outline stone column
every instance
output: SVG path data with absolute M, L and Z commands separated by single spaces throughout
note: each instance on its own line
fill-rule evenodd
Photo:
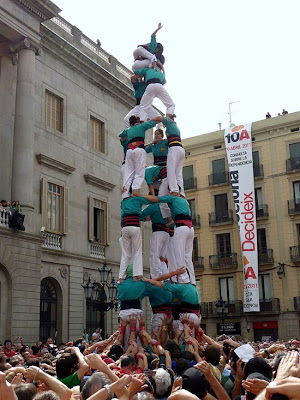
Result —
M 14 122 L 15 98 L 15 86 L 17 71 L 16 65 L 12 63 L 12 58 L 7 55 L 2 55 L 0 58 L 0 134 L 0 200 L 4 199 L 11 202 L 11 189 L 12 167 L 12 154 L 13 138 Z
M 18 53 L 18 67 L 16 89 L 15 120 L 13 146 L 12 188 L 11 191 L 11 200 L 19 200 L 24 212 L 34 209 L 33 200 L 33 176 L 34 154 L 34 91 L 35 69 L 35 56 L 37 49 L 26 37 L 21 43 L 16 50 Z

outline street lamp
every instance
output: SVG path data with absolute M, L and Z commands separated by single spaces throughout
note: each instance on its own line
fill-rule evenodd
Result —
M 86 284 L 82 285 L 87 303 L 88 307 L 92 306 L 91 307 L 101 312 L 106 312 L 113 309 L 114 307 L 117 312 L 118 303 L 117 296 L 117 289 L 116 282 L 114 277 L 112 275 L 109 283 L 110 274 L 112 273 L 112 270 L 107 268 L 107 265 L 105 261 L 102 268 L 98 270 L 100 274 L 100 282 L 95 281 L 92 283 L 90 277 Z
M 222 331 L 224 335 L 224 322 L 226 317 L 228 313 L 228 303 L 222 299 L 222 297 L 220 297 L 220 298 L 215 304 L 217 309 L 217 313 L 218 315 L 222 320 Z

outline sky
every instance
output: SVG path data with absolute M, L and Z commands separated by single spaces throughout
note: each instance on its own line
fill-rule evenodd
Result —
M 133 51 L 137 45 L 149 42 L 151 33 L 155 30 L 160 21 L 164 27 L 157 33 L 157 41 L 162 43 L 164 47 L 166 79 L 166 88 L 176 105 L 177 122 L 183 138 L 194 136 L 218 130 L 220 122 L 223 128 L 229 127 L 229 105 L 231 101 L 231 121 L 237 125 L 264 119 L 267 112 L 275 117 L 284 108 L 290 112 L 299 111 L 299 87 L 298 72 L 300 68 L 299 35 L 299 22 L 300 4 L 299 0 L 217 0 L 167 0 L 155 1 L 146 6 L 146 2 L 133 3 L 125 0 L 102 1 L 98 0 L 53 0 L 62 10 L 60 15 L 94 41 L 100 39 L 103 49 L 114 56 L 123 64 L 130 69 L 133 62 Z M 158 99 L 153 103 L 164 112 L 166 108 Z

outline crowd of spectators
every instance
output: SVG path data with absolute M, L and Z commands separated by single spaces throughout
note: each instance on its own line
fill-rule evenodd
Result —
M 223 336 L 216 338 L 209 337 L 185 315 L 181 315 L 182 331 L 163 324 L 153 336 L 148 333 L 142 318 L 138 321 L 136 316 L 131 316 L 128 322 L 121 319 L 119 330 L 103 341 L 98 331 L 88 343 L 85 336 L 73 342 L 61 343 L 56 346 L 50 337 L 44 345 L 39 341 L 30 347 L 17 338 L 17 344 L 8 339 L 0 345 L 0 400 L 43 400 L 63 400 L 74 399 L 105 400 L 115 398 L 122 400 L 181 399 L 229 400 L 300 399 L 300 369 L 299 360 L 300 342 L 295 339 L 285 342 L 249 342 L 232 337 Z M 130 336 L 127 350 L 124 349 L 124 334 L 127 323 L 130 328 Z

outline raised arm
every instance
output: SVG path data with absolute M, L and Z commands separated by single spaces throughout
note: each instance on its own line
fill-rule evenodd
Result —
M 157 29 L 153 32 L 151 36 L 155 36 L 159 30 L 163 27 L 161 23 L 159 23 Z

